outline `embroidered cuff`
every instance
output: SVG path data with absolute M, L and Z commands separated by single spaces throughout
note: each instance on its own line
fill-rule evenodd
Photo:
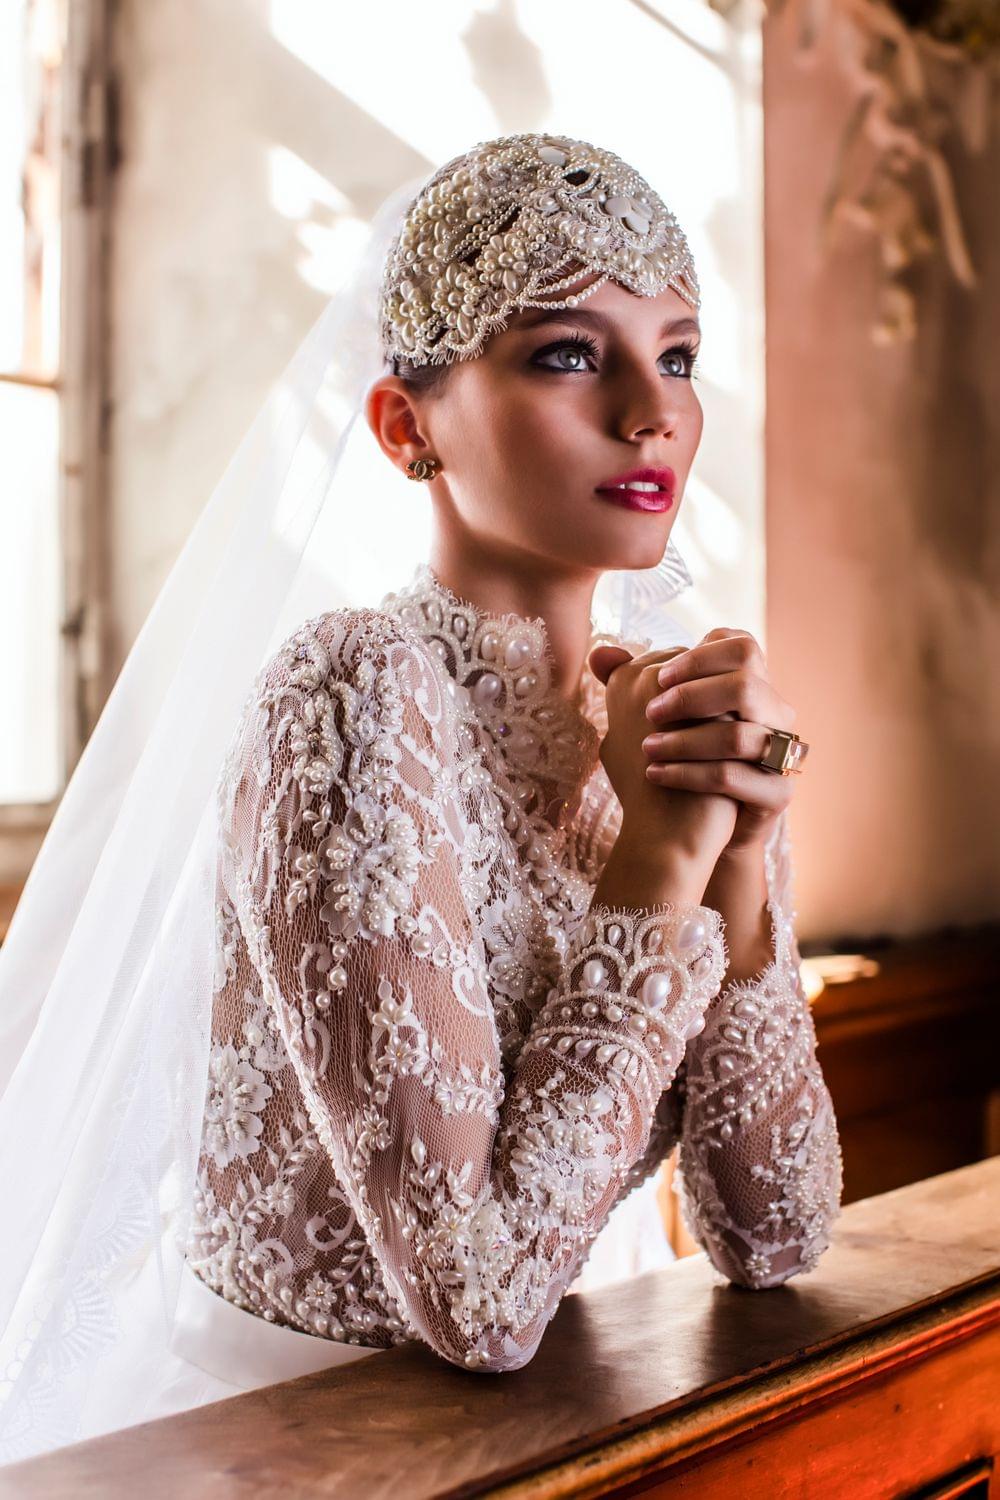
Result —
M 595 907 L 574 933 L 564 954 L 562 984 L 551 990 L 531 1032 L 533 1043 L 595 1060 L 635 1080 L 645 1062 L 652 1062 L 660 1090 L 669 1085 L 684 1054 L 687 1041 L 703 1028 L 705 1009 L 718 992 L 727 967 L 723 917 L 713 908 L 686 903 L 661 903 L 648 908 Z

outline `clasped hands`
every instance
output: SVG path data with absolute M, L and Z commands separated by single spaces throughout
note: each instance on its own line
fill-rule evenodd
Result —
M 770 680 L 764 653 L 749 632 L 719 628 L 709 631 L 695 646 L 656 653 L 664 658 L 656 676 L 660 690 L 645 705 L 651 729 L 641 743 L 648 760 L 644 773 L 651 783 L 672 788 L 727 795 L 739 804 L 734 830 L 724 852 L 726 857 L 762 847 L 794 793 L 794 778 L 777 775 L 756 764 L 767 751 L 770 728 L 793 731 L 797 712 L 779 695 Z M 607 657 L 595 670 L 604 682 L 618 663 Z M 609 645 L 598 650 L 625 653 L 621 660 L 631 659 L 625 649 Z

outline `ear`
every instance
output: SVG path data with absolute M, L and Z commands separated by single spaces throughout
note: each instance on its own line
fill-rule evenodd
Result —
M 399 376 L 387 375 L 378 379 L 368 390 L 365 405 L 366 419 L 381 449 L 398 468 L 402 469 L 410 458 L 423 456 L 422 450 L 427 447 L 426 437 L 419 426 L 418 413 L 410 391 Z
M 624 647 L 603 643 L 592 648 L 588 656 L 588 664 L 592 673 L 605 685 L 615 668 L 632 659 L 632 653 Z

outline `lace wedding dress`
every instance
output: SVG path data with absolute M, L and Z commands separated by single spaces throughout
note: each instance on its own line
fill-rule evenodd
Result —
M 843 1174 L 835 1117 L 816 1054 L 814 1026 L 798 974 L 785 817 L 765 851 L 774 957 L 758 978 L 722 987 L 727 961 L 722 918 L 707 906 L 604 907 L 591 896 L 617 834 L 621 809 L 597 755 L 606 724 L 602 685 L 586 668 L 576 704 L 554 691 L 543 620 L 487 613 L 454 596 L 425 563 L 376 609 L 344 608 L 313 617 L 296 630 L 255 679 L 219 783 L 218 943 L 210 1066 L 194 1228 L 186 1254 L 201 1297 L 222 1298 L 245 1326 L 248 1315 L 354 1358 L 415 1338 L 466 1368 L 500 1372 L 526 1363 L 612 1212 L 681 1143 L 675 1185 L 688 1229 L 724 1277 L 751 1288 L 768 1288 L 816 1266 L 839 1210 Z

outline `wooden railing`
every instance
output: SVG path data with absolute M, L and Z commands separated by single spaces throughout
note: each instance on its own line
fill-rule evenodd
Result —
M 57 1497 L 144 1500 L 261 1500 L 265 1497 L 419 1500 L 428 1497 L 696 1496 L 700 1500 L 818 1500 L 961 1496 L 997 1500 L 1000 1488 L 1000 1156 L 846 1206 L 818 1268 L 770 1291 L 754 1292 L 729 1284 L 701 1253 L 622 1285 L 564 1298 L 535 1356 L 522 1370 L 492 1375 L 465 1373 L 419 1344 L 387 1351 L 369 1360 L 260 1390 L 0 1469 L 0 1500 Z

